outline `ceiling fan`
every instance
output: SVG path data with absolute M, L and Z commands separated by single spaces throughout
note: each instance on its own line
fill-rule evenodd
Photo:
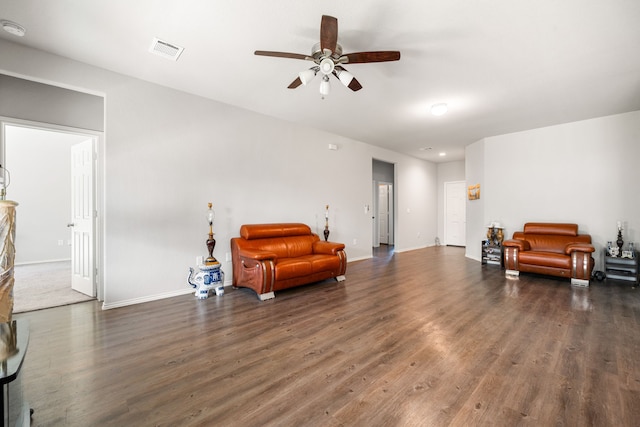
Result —
M 313 79 L 319 72 L 322 76 L 322 81 L 320 85 L 320 92 L 323 98 L 330 92 L 329 74 L 333 74 L 347 87 L 356 92 L 363 88 L 353 75 L 344 68 L 344 64 L 396 61 L 400 59 L 400 51 L 374 51 L 343 54 L 342 47 L 338 42 L 338 23 L 337 18 L 323 14 L 320 29 L 320 42 L 314 45 L 310 55 L 283 52 L 265 51 L 258 50 L 254 52 L 256 55 L 307 60 L 314 62 L 314 66 L 307 70 L 300 72 L 298 77 L 287 88 L 294 89 L 301 85 L 305 85 Z

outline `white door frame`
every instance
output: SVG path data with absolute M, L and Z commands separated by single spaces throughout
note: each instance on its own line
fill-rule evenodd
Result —
M 103 177 L 104 169 L 104 133 L 91 130 L 70 127 L 0 116 L 0 164 L 5 165 L 5 127 L 10 126 L 25 127 L 54 132 L 66 133 L 85 136 L 94 140 L 95 157 L 94 180 L 95 209 L 94 238 L 94 254 L 93 258 L 94 272 L 94 283 L 96 291 L 96 298 L 101 301 L 104 300 L 104 265 L 103 261 L 104 251 L 103 252 L 104 226 L 103 214 L 104 206 L 104 181 Z

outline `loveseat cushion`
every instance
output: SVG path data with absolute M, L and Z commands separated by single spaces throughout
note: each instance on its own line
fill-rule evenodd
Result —
M 276 280 L 285 280 L 304 276 L 323 271 L 328 271 L 337 270 L 340 266 L 340 260 L 338 257 L 329 255 L 307 255 L 293 258 L 282 258 L 278 260 L 275 270 L 275 276 Z
M 312 264 L 308 256 L 303 257 L 289 258 L 283 258 L 278 260 L 276 269 L 275 270 L 275 278 L 277 281 L 295 278 L 302 276 L 310 275 L 313 271 Z
M 534 251 L 549 252 L 564 254 L 567 245 L 574 243 L 579 243 L 590 244 L 591 240 L 590 235 L 582 235 L 572 236 L 561 234 L 542 234 L 518 232 L 514 232 L 513 239 L 526 241 L 530 245 L 530 249 Z
M 273 253 L 279 258 L 289 258 L 312 254 L 314 243 L 318 238 L 314 235 L 309 235 L 303 236 L 299 235 L 297 236 L 269 238 L 247 240 L 243 242 L 242 247 L 243 251 L 265 251 Z
M 518 258 L 521 264 L 535 265 L 563 269 L 571 269 L 571 257 L 566 255 L 553 252 L 531 251 L 520 252 Z

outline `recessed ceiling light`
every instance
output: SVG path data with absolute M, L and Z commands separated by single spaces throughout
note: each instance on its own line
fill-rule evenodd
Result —
M 19 37 L 23 37 L 24 36 L 26 32 L 25 28 L 18 24 L 14 22 L 6 20 L 2 20 L 1 19 L 0 24 L 2 26 L 3 30 L 11 34 Z
M 435 116 L 440 116 L 444 114 L 448 111 L 448 107 L 446 103 L 441 103 L 437 104 L 433 104 L 431 107 L 431 113 Z
M 446 153 L 444 152 L 441 152 L 440 151 L 439 156 L 443 157 L 446 156 Z

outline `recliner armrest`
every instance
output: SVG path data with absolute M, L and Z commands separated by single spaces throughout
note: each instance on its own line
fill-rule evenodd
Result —
M 519 239 L 511 239 L 503 242 L 503 247 L 513 247 L 518 248 L 519 251 L 526 251 L 531 249 L 530 243 L 528 241 Z
M 593 245 L 586 243 L 569 243 L 565 248 L 565 254 L 569 255 L 573 252 L 582 252 L 591 253 L 595 252 L 595 248 Z
M 344 250 L 345 246 L 343 243 L 337 243 L 322 241 L 317 241 L 313 243 L 313 254 L 319 254 L 336 255 L 339 250 Z

